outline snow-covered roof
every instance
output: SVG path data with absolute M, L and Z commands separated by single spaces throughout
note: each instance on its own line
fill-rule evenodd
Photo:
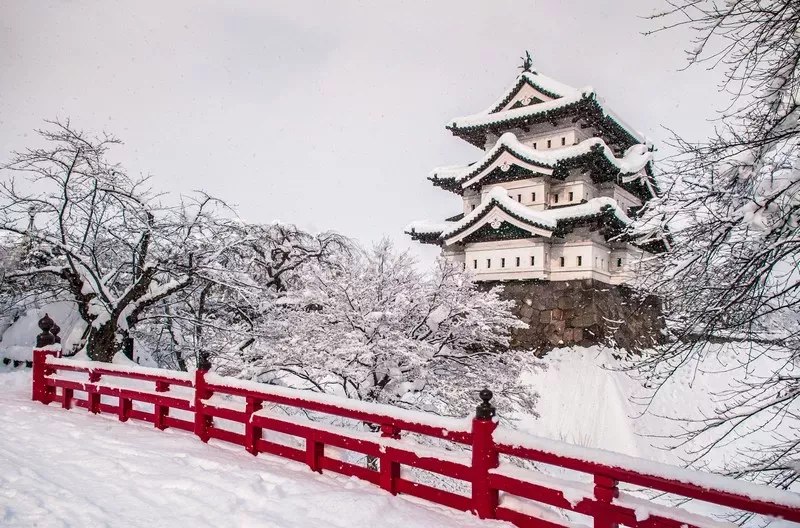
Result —
M 501 136 L 494 146 L 478 161 L 470 165 L 452 166 L 436 168 L 431 173 L 431 177 L 440 179 L 451 178 L 463 188 L 473 185 L 494 169 L 494 163 L 502 152 L 508 151 L 523 164 L 528 164 L 544 169 L 536 171 L 549 175 L 560 161 L 588 154 L 594 150 L 599 152 L 624 176 L 639 173 L 652 159 L 652 153 L 645 145 L 639 144 L 630 147 L 621 158 L 615 157 L 611 148 L 600 138 L 589 138 L 576 145 L 550 150 L 538 150 L 520 142 L 513 133 L 507 132 Z
M 469 128 L 486 126 L 544 113 L 565 107 L 571 104 L 579 103 L 583 99 L 591 94 L 584 94 L 577 92 L 573 94 L 548 101 L 532 104 L 528 106 L 506 110 L 501 112 L 487 113 L 485 111 L 477 114 L 455 118 L 450 121 L 447 126 L 449 128 Z
M 439 234 L 447 230 L 457 222 L 446 221 L 442 222 L 420 221 L 414 221 L 407 225 L 404 232 L 411 232 L 422 235 Z
M 550 237 L 560 222 L 610 213 L 623 224 L 630 224 L 631 220 L 620 207 L 614 199 L 607 197 L 599 197 L 580 204 L 542 210 L 535 210 L 511 198 L 505 188 L 498 186 L 489 191 L 483 198 L 481 204 L 457 222 L 413 222 L 406 227 L 405 232 L 413 236 L 420 235 L 428 239 L 434 238 L 446 243 L 468 230 L 472 231 L 486 223 L 492 222 L 495 218 L 489 218 L 489 212 L 497 208 L 506 214 L 501 217 L 536 235 Z
M 444 166 L 440 166 L 433 169 L 430 173 L 430 177 L 447 178 L 457 178 L 458 176 L 476 165 L 476 163 L 466 164 L 459 164 Z
M 554 80 L 540 73 L 534 71 L 521 73 L 515 80 L 491 106 L 476 114 L 453 118 L 446 127 L 454 131 L 481 128 L 516 121 L 523 121 L 528 118 L 544 115 L 549 115 L 572 106 L 589 103 L 596 107 L 603 116 L 615 124 L 635 141 L 642 143 L 647 143 L 646 137 L 627 124 L 615 113 L 606 107 L 603 99 L 599 97 L 591 86 L 577 89 Z M 525 85 L 529 85 L 541 93 L 551 98 L 551 100 L 533 101 L 526 106 L 503 109 Z
M 580 204 L 548 209 L 545 211 L 549 217 L 556 221 L 568 220 L 601 214 L 605 211 L 609 211 L 621 222 L 629 225 L 632 221 L 613 198 L 607 197 L 597 197 Z
M 519 75 L 514 83 L 489 107 L 481 113 L 492 113 L 499 112 L 504 106 L 510 102 L 513 98 L 526 83 L 538 91 L 552 98 L 558 98 L 573 94 L 578 91 L 576 89 L 537 72 L 533 70 L 528 72 L 524 72 Z
M 454 223 L 440 233 L 440 238 L 446 239 L 468 227 L 473 225 L 487 213 L 492 207 L 499 207 L 512 216 L 531 226 L 550 231 L 554 230 L 557 225 L 555 220 L 548 218 L 544 211 L 536 211 L 510 198 L 506 189 L 502 187 L 495 187 L 486 195 L 479 206 L 459 221 Z

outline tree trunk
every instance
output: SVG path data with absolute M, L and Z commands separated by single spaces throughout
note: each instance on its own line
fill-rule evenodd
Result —
M 123 340 L 127 335 L 120 335 L 118 325 L 111 321 L 109 321 L 97 328 L 93 327 L 91 328 L 87 342 L 87 354 L 89 358 L 95 361 L 106 362 L 111 362 L 115 353 L 121 349 Z

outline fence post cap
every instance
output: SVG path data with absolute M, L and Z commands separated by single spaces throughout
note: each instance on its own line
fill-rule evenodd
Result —
M 479 392 L 479 396 L 483 402 L 476 407 L 476 419 L 481 420 L 490 420 L 495 416 L 496 410 L 490 401 L 494 394 L 487 388 L 485 388 Z
M 38 322 L 38 326 L 42 331 L 36 338 L 36 348 L 42 348 L 54 344 L 60 341 L 57 337 L 57 333 L 61 330 L 60 329 L 46 312 L 45 314 Z M 55 333 L 51 333 L 54 328 L 56 329 Z
M 55 323 L 46 312 L 43 317 L 38 321 L 38 327 L 44 332 L 49 332 L 51 328 L 55 325 Z
M 61 338 L 59 335 L 61 329 L 55 322 L 50 330 L 50 332 L 54 337 L 55 343 L 61 344 Z

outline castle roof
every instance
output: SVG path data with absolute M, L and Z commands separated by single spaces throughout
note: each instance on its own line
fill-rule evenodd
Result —
M 520 74 L 512 85 L 508 87 L 501 97 L 496 100 L 493 104 L 482 112 L 482 114 L 498 113 L 511 102 L 515 95 L 519 94 L 522 89 L 526 84 L 541 93 L 552 99 L 555 99 L 575 94 L 577 90 L 570 86 L 562 83 L 544 75 L 540 74 L 536 71 L 525 71 Z
M 487 193 L 478 207 L 457 221 L 435 222 L 413 222 L 406 227 L 406 233 L 418 240 L 426 242 L 442 243 L 449 245 L 460 241 L 486 224 L 505 222 L 530 233 L 534 236 L 550 237 L 561 230 L 563 224 L 610 215 L 619 225 L 627 225 L 631 223 L 630 219 L 622 210 L 614 199 L 606 197 L 595 198 L 580 204 L 537 211 L 523 205 L 509 197 L 505 188 L 496 187 Z
M 615 157 L 610 147 L 600 138 L 589 138 L 576 145 L 550 150 L 538 150 L 521 143 L 513 133 L 508 132 L 502 135 L 495 145 L 485 153 L 481 159 L 470 165 L 442 167 L 433 170 L 429 178 L 436 185 L 460 194 L 466 188 L 479 185 L 499 170 L 507 173 L 513 166 L 522 169 L 521 175 L 515 177 L 509 176 L 506 180 L 519 179 L 536 175 L 546 175 L 561 179 L 566 177 L 570 168 L 579 166 L 591 156 L 601 157 L 605 164 L 606 173 L 614 177 L 622 176 L 620 183 L 628 184 L 641 179 L 652 197 L 657 194 L 648 174 L 643 170 L 652 159 L 652 152 L 643 145 L 639 144 L 631 146 L 620 159 Z
M 454 134 L 480 147 L 485 143 L 485 134 L 499 128 L 525 126 L 571 116 L 580 115 L 590 124 L 596 127 L 611 140 L 626 148 L 637 143 L 646 143 L 646 138 L 632 127 L 628 125 L 606 106 L 603 100 L 599 98 L 592 87 L 585 87 L 579 90 L 554 80 L 535 71 L 521 73 L 515 81 L 493 105 L 476 114 L 453 119 L 447 126 Z

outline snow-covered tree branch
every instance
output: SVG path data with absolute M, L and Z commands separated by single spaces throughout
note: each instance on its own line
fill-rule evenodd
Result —
M 130 329 L 135 326 L 144 310 L 189 285 L 198 271 L 215 252 L 215 210 L 222 204 L 205 195 L 184 199 L 178 206 L 163 206 L 147 187 L 148 179 L 129 177 L 119 165 L 110 163 L 106 157 L 108 150 L 121 142 L 110 136 L 95 138 L 77 130 L 68 122 L 51 121 L 48 129 L 38 132 L 47 145 L 17 153 L 1 168 L 10 175 L 0 185 L 0 231 L 27 240 L 28 252 L 37 258 L 23 260 L 24 267 L 6 274 L 4 282 L 25 281 L 45 275 L 57 279 L 87 325 L 86 348 L 89 357 L 109 362 L 115 353 L 131 345 Z
M 263 225 L 247 224 L 240 221 L 219 221 L 218 246 L 224 251 L 201 270 L 190 287 L 163 303 L 149 315 L 148 330 L 136 336 L 146 344 L 162 365 L 183 370 L 201 354 L 222 360 L 229 357 L 237 358 L 258 340 L 273 337 L 284 306 L 298 303 L 297 292 L 302 290 L 314 270 L 335 266 L 338 259 L 350 251 L 350 242 L 343 236 L 329 232 L 311 234 L 289 224 L 276 223 Z
M 700 460 L 719 445 L 739 441 L 742 449 L 723 470 L 737 476 L 757 479 L 784 488 L 797 481 L 796 461 L 800 451 L 797 438 L 774 433 L 769 444 L 756 446 L 747 438 L 756 431 L 769 431 L 767 424 L 800 419 L 800 384 L 796 375 L 800 357 L 800 120 L 800 4 L 792 0 L 741 0 L 733 2 L 671 1 L 671 8 L 653 18 L 664 23 L 663 29 L 686 25 L 695 30 L 694 48 L 688 52 L 689 64 L 725 69 L 724 89 L 730 96 L 731 105 L 722 111 L 713 137 L 698 143 L 675 135 L 672 145 L 679 154 L 669 160 L 664 196 L 651 202 L 637 230 L 667 232 L 672 250 L 651 260 L 653 271 L 640 286 L 665 298 L 675 342 L 656 353 L 644 356 L 634 366 L 657 388 L 679 368 L 698 368 L 711 349 L 723 355 L 731 371 L 731 390 L 717 395 L 719 405 L 715 415 L 689 425 L 684 440 L 694 442 L 696 459 Z
M 337 265 L 309 268 L 304 287 L 283 299 L 271 322 L 270 335 L 261 336 L 245 353 L 224 357 L 220 367 L 227 373 L 315 391 L 342 394 L 352 398 L 424 409 L 444 414 L 464 415 L 475 405 L 475 393 L 489 381 L 507 410 L 522 409 L 532 413 L 536 395 L 518 382 L 522 369 L 535 365 L 531 355 L 507 350 L 510 329 L 525 326 L 510 313 L 512 302 L 500 300 L 495 291 L 483 291 L 466 275 L 458 264 L 440 258 L 432 274 L 419 273 L 410 255 L 396 251 L 386 240 L 371 250 L 354 249 L 340 255 Z

